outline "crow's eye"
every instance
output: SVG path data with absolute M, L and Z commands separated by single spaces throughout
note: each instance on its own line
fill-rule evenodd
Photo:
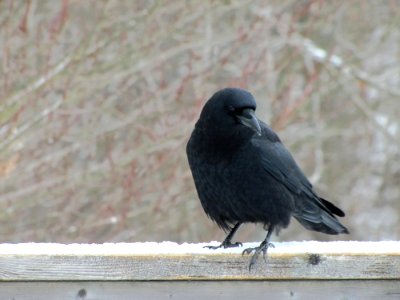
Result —
M 231 104 L 230 106 L 229 104 L 228 109 L 230 112 L 234 112 L 235 110 L 235 109 Z

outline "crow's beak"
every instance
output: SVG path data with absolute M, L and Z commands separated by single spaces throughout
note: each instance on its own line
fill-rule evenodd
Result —
M 241 114 L 237 116 L 240 122 L 244 125 L 248 127 L 254 131 L 260 136 L 261 136 L 261 128 L 258 120 L 253 109 L 249 108 L 248 109 L 244 109 Z

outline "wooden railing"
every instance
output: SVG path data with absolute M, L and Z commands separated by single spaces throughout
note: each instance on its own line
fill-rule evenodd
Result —
M 243 249 L 257 244 L 247 244 L 239 248 L 214 250 L 203 249 L 204 244 L 180 244 L 166 243 L 73 244 L 69 245 L 53 244 L 0 244 L 0 299 L 180 299 L 212 299 L 220 297 L 228 299 L 279 299 L 298 297 L 323 297 L 323 299 L 367 299 L 375 296 L 384 299 L 400 299 L 400 242 L 321 242 L 276 243 L 274 248 L 270 248 L 266 263 L 261 256 L 250 272 L 248 268 L 249 256 L 240 254 Z

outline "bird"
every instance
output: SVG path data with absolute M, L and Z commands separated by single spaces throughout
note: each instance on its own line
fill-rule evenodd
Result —
M 217 91 L 204 105 L 186 146 L 186 152 L 195 187 L 203 209 L 210 219 L 228 234 L 219 246 L 205 246 L 211 249 L 238 247 L 244 246 L 241 242 L 231 242 L 241 224 L 252 223 L 262 224 L 267 233 L 265 239 L 256 247 L 244 249 L 241 255 L 255 253 L 250 257 L 249 272 L 262 252 L 265 262 L 268 248 L 274 246 L 270 241 L 273 232 L 278 234 L 281 229 L 287 228 L 292 216 L 306 229 L 331 235 L 348 234 L 348 230 L 336 217 L 344 217 L 345 213 L 335 205 L 317 194 L 312 185 L 275 132 L 255 115 L 257 101 L 249 91 L 238 88 L 229 87 Z

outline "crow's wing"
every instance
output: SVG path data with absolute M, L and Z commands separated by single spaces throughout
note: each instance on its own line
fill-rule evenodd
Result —
M 299 194 L 303 193 L 313 198 L 314 194 L 311 184 L 296 163 L 290 153 L 279 140 L 272 141 L 264 136 L 260 137 L 257 137 L 252 140 L 253 145 L 258 148 L 263 168 L 272 176 L 288 188 L 292 193 Z
M 288 150 L 286 149 L 277 136 L 267 125 L 263 124 L 263 131 L 262 136 L 254 136 L 252 143 L 259 151 L 261 163 L 265 171 L 286 187 L 286 188 L 303 200 L 294 204 L 301 212 L 302 217 L 312 222 L 317 222 L 320 217 L 320 210 L 322 209 L 331 215 L 335 214 L 339 216 L 344 216 L 344 212 L 331 203 L 324 199 L 319 198 L 313 190 L 311 184 L 301 170 Z

